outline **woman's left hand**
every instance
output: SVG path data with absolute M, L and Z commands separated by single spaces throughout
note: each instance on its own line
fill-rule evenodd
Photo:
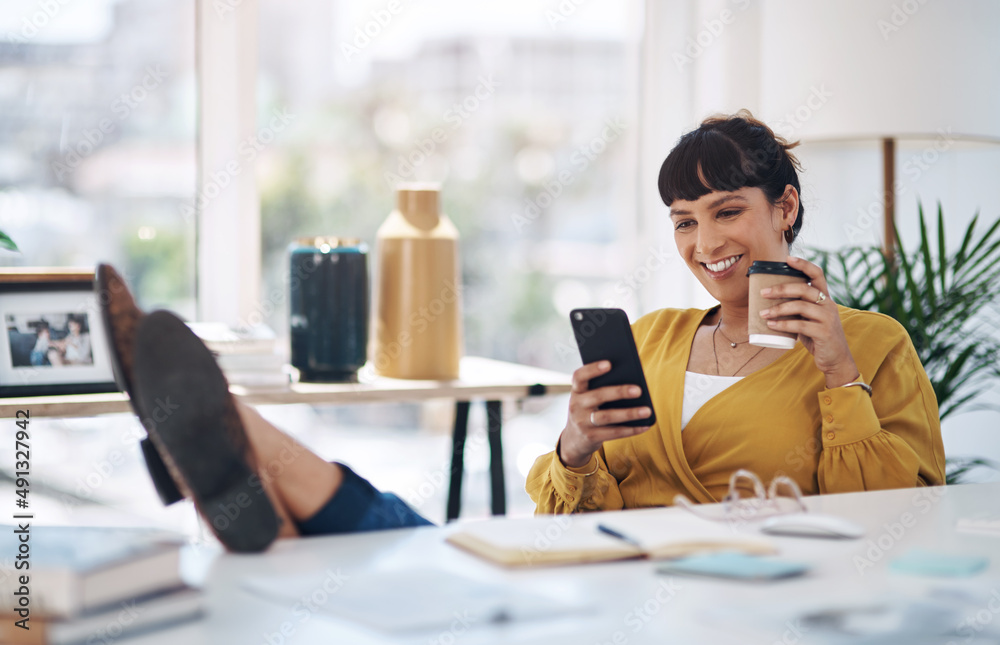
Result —
M 766 299 L 777 299 L 792 298 L 762 311 L 761 315 L 773 330 L 797 334 L 798 339 L 813 356 L 818 369 L 825 374 L 827 387 L 837 387 L 848 383 L 858 378 L 859 372 L 849 348 L 836 305 L 830 295 L 824 273 L 820 267 L 801 258 L 789 256 L 786 262 L 793 268 L 801 271 L 809 277 L 809 283 L 790 282 L 761 291 Z M 773 320 L 778 317 L 800 315 L 800 320 Z

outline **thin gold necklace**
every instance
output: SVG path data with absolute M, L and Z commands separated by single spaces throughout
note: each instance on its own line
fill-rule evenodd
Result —
M 718 332 L 721 325 L 721 314 L 720 319 L 713 333 L 713 352 L 715 360 L 717 375 L 722 376 L 719 366 L 716 343 L 716 333 Z M 766 348 L 762 347 L 753 355 L 730 376 L 735 376 L 751 361 L 762 352 Z
M 748 340 L 746 341 L 735 342 L 730 339 L 723 331 L 722 333 L 720 328 L 721 322 L 721 314 L 720 319 L 719 325 L 717 325 L 717 330 L 724 338 L 730 345 L 731 348 L 735 350 L 738 345 L 744 344 L 749 342 Z

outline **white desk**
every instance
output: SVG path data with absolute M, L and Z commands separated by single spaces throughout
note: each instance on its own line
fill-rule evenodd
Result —
M 701 645 L 829 642 L 815 640 L 816 634 L 801 633 L 801 625 L 774 620 L 750 633 L 744 622 L 761 616 L 767 606 L 789 608 L 796 604 L 912 591 L 935 580 L 888 572 L 887 561 L 914 547 L 987 555 L 992 561 L 988 571 L 959 581 L 1000 589 L 1000 538 L 975 536 L 954 531 L 955 519 L 985 510 L 1000 512 L 1000 483 L 812 497 L 807 501 L 811 510 L 844 515 L 864 525 L 869 533 L 860 540 L 842 541 L 775 537 L 784 557 L 812 562 L 816 568 L 805 577 L 769 583 L 743 583 L 656 575 L 656 562 L 635 561 L 514 571 L 501 569 L 444 543 L 445 535 L 462 526 L 397 531 L 284 541 L 261 556 L 220 555 L 211 565 L 206 588 L 210 615 L 200 621 L 128 641 L 133 645 L 200 644 L 286 644 L 465 643 L 628 644 L 696 643 Z M 361 630 L 349 623 L 318 613 L 305 618 L 291 606 L 264 600 L 241 590 L 241 582 L 254 575 L 297 574 L 337 569 L 351 577 L 407 567 L 433 567 L 488 581 L 508 583 L 525 592 L 550 592 L 592 604 L 596 610 L 549 620 L 473 627 L 460 635 L 444 633 L 395 638 Z M 856 558 L 877 556 L 872 567 L 859 572 Z M 671 580 L 677 590 L 668 600 L 663 585 Z M 663 509 L 664 514 L 684 512 L 679 509 Z M 911 524 L 900 532 L 897 523 Z

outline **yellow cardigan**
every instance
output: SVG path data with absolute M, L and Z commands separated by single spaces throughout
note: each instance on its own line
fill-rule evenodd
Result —
M 727 491 L 730 475 L 741 467 L 755 472 L 766 484 L 779 473 L 793 478 L 806 495 L 944 484 L 945 458 L 936 398 L 905 328 L 887 316 L 838 306 L 847 341 L 863 379 L 874 389 L 871 397 L 860 387 L 827 389 L 811 354 L 799 343 L 772 363 L 752 373 L 709 400 L 694 415 L 682 433 L 680 425 L 685 374 L 694 334 L 711 310 L 660 309 L 637 320 L 632 327 L 652 397 L 657 423 L 642 435 L 606 442 L 583 468 L 566 468 L 554 451 L 536 459 L 525 485 L 539 513 L 561 513 L 670 505 L 678 492 L 703 503 L 720 501 Z

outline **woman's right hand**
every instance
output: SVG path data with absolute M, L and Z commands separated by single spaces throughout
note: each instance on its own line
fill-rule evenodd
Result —
M 561 435 L 559 443 L 559 458 L 566 467 L 581 467 L 588 463 L 591 456 L 605 441 L 633 436 L 646 431 L 649 427 L 634 427 L 613 425 L 633 420 L 650 417 L 651 411 L 648 407 L 639 407 L 599 410 L 598 407 L 606 402 L 639 397 L 642 389 L 635 385 L 608 386 L 590 390 L 588 381 L 612 369 L 609 361 L 600 361 L 585 365 L 574 372 L 570 397 L 568 422 Z

